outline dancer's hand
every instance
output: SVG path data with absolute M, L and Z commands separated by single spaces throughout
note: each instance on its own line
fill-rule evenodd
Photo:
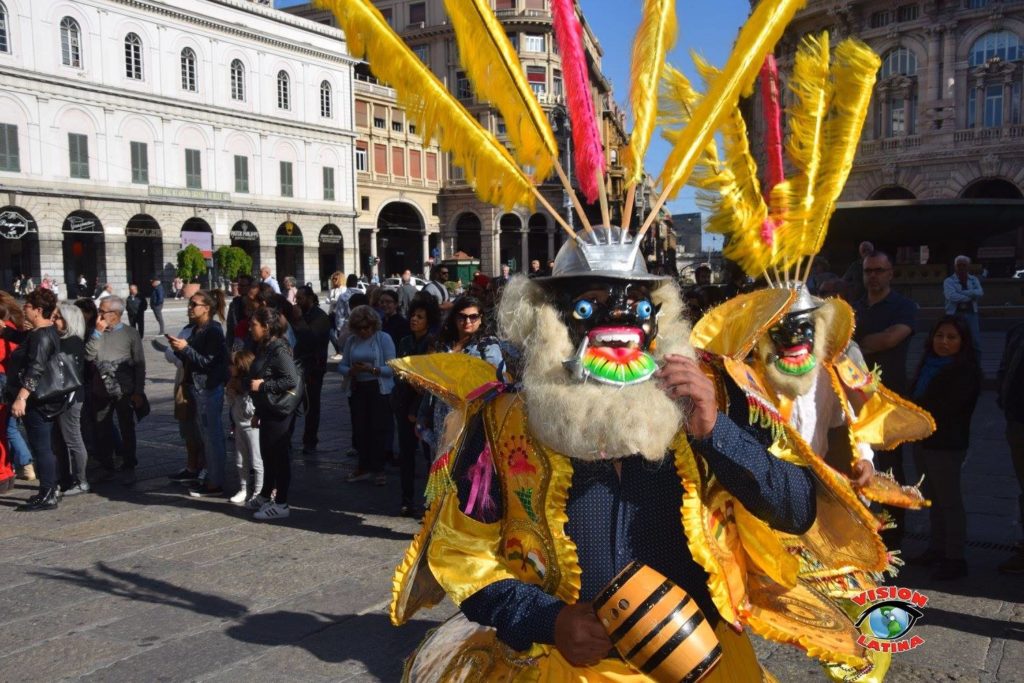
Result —
M 852 474 L 850 478 L 853 484 L 857 488 L 862 488 L 868 485 L 875 472 L 872 461 L 865 459 L 859 459 L 854 464 L 852 468 Z
M 660 386 L 671 399 L 689 399 L 692 410 L 686 422 L 688 432 L 697 439 L 707 438 L 717 422 L 718 408 L 715 388 L 711 381 L 704 373 L 696 361 L 679 355 L 670 354 L 665 357 L 665 365 L 654 374 Z
M 556 618 L 554 635 L 556 647 L 570 665 L 577 667 L 588 666 L 595 664 L 607 655 L 612 648 L 612 644 L 604 628 L 597 617 L 590 603 L 579 603 L 572 605 L 567 605 L 561 610 Z

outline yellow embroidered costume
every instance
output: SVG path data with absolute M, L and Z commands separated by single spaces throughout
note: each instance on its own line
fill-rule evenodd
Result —
M 848 39 L 830 51 L 828 34 L 806 37 L 797 52 L 790 85 L 794 100 L 786 112 L 791 132 L 785 146 L 795 174 L 784 179 L 777 75 L 769 62 L 762 75 L 766 137 L 767 177 L 762 191 L 741 115 L 735 111 L 724 130 L 725 154 L 721 160 L 716 145 L 708 145 L 694 179 L 713 215 L 709 228 L 728 236 L 725 253 L 754 277 L 764 277 L 770 288 L 737 297 L 710 311 L 694 328 L 691 341 L 741 386 L 756 418 L 775 429 L 774 451 L 783 458 L 797 454 L 800 461 L 853 477 L 871 460 L 873 449 L 892 449 L 904 442 L 924 438 L 935 429 L 930 415 L 884 387 L 851 343 L 854 327 L 854 312 L 840 299 L 822 301 L 810 296 L 803 281 L 821 244 L 856 150 L 879 60 L 866 46 Z M 801 558 L 799 577 L 815 582 L 854 618 L 857 612 L 847 598 L 876 583 L 878 569 L 832 555 L 828 548 L 805 543 L 803 539 L 781 537 L 783 544 Z M 899 485 L 888 473 L 875 473 L 858 493 L 871 501 L 917 509 L 927 504 L 915 487 Z M 665 114 L 685 121 L 687 108 L 698 96 L 680 74 L 671 74 Z M 828 671 L 835 680 L 879 681 L 884 677 L 890 657 L 872 652 L 869 664 L 858 671 L 836 666 Z M 819 514 L 815 526 L 841 535 L 845 520 Z M 855 496 L 846 502 L 860 515 L 867 509 Z

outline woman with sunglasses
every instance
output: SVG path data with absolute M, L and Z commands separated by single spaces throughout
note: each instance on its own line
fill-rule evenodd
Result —
M 462 353 L 479 358 L 498 368 L 503 368 L 504 358 L 498 338 L 487 334 L 483 306 L 480 300 L 472 296 L 464 295 L 455 299 L 446 317 L 439 335 L 437 351 L 451 353 Z M 445 403 L 434 396 L 428 401 L 422 401 L 417 428 L 418 436 L 428 444 L 436 453 L 438 434 L 450 409 Z
M 394 386 L 393 372 L 387 361 L 395 359 L 395 346 L 390 336 L 381 331 L 381 319 L 369 305 L 353 308 L 349 321 L 350 337 L 346 340 L 338 370 L 346 379 L 353 432 L 352 445 L 358 453 L 358 468 L 346 478 L 348 482 L 358 482 L 373 478 L 376 485 L 383 486 L 387 483 L 384 471 L 384 456 L 393 421 L 389 398 Z
M 201 291 L 190 297 L 187 310 L 192 332 L 188 339 L 165 335 L 178 358 L 182 361 L 186 376 L 192 378 L 188 389 L 194 394 L 196 409 L 196 419 L 199 425 L 205 453 L 207 476 L 205 484 L 200 484 L 190 490 L 189 495 L 196 497 L 224 495 L 226 456 L 225 434 L 222 416 L 228 363 L 226 341 L 222 325 L 214 316 L 224 320 L 225 306 L 224 294 L 221 290 Z

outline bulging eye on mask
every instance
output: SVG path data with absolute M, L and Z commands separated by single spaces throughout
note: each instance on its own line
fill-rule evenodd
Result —
M 657 320 L 660 307 L 652 303 L 650 289 L 644 284 L 625 281 L 595 279 L 579 281 L 565 288 L 560 297 L 559 307 L 576 351 L 575 355 L 565 363 L 567 370 L 580 381 L 593 380 L 601 383 L 624 386 L 646 381 L 657 371 L 657 365 L 650 352 L 658 331 Z

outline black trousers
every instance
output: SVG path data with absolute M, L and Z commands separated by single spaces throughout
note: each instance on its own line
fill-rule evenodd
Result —
M 304 419 L 303 446 L 307 448 L 315 448 L 318 443 L 318 435 L 321 413 L 321 395 L 323 386 L 324 372 L 319 370 L 314 370 L 305 375 L 305 389 L 307 393 L 307 400 L 308 408 Z
M 144 317 L 144 311 L 136 314 L 128 313 L 129 324 L 138 331 L 140 338 L 144 336 L 144 330 L 145 326 Z
M 290 438 L 294 415 L 289 415 L 281 417 L 273 415 L 266 416 L 260 415 L 259 439 L 260 453 L 264 463 L 264 478 L 263 489 L 258 493 L 267 499 L 276 488 L 275 503 L 287 504 L 291 478 L 290 463 Z
M 113 419 L 116 413 L 121 442 L 119 453 L 124 468 L 134 468 L 137 464 L 136 422 L 131 397 L 126 395 L 114 400 L 108 397 L 93 396 L 96 422 L 96 456 L 98 461 L 108 466 L 112 464 L 115 445 L 113 430 Z
M 392 412 L 386 395 L 381 394 L 378 381 L 353 382 L 352 393 L 349 397 L 353 438 L 353 446 L 359 453 L 358 467 L 361 471 L 379 473 L 384 467 L 385 442 L 393 432 Z

